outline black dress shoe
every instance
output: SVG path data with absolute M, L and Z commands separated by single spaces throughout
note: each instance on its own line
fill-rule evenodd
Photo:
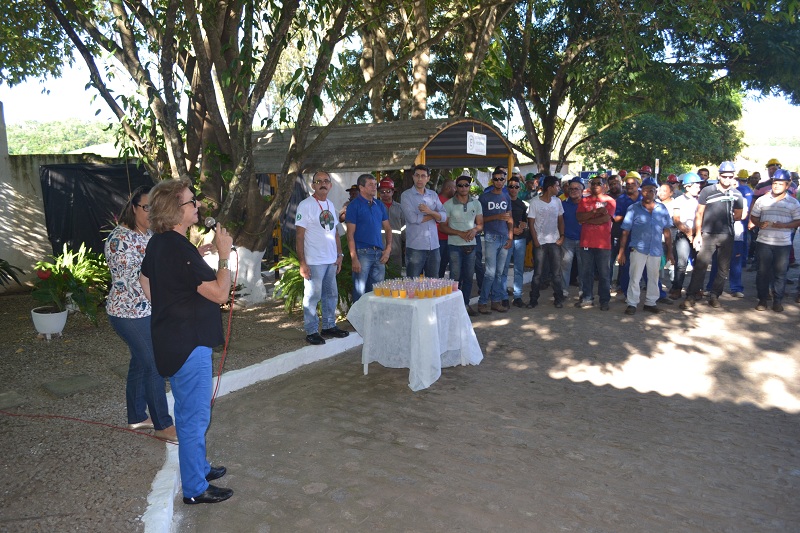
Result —
M 339 328 L 338 326 L 331 327 L 333 328 L 322 329 L 321 334 L 322 337 L 327 337 L 344 338 L 349 336 L 349 332 Z
M 195 497 L 190 498 L 184 497 L 183 502 L 190 505 L 204 503 L 216 503 L 224 501 L 230 498 L 233 494 L 233 489 L 217 487 L 213 485 L 209 485 L 205 492 Z
M 224 466 L 216 467 L 212 466 L 209 472 L 205 477 L 206 481 L 212 481 L 218 479 L 226 475 L 227 470 Z
M 317 333 L 313 333 L 313 334 L 306 335 L 306 340 L 309 344 L 316 345 L 320 345 L 325 344 L 325 340 Z

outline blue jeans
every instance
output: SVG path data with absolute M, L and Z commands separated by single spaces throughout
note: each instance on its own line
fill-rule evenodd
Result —
M 579 248 L 581 272 L 582 301 L 590 303 L 593 299 L 594 274 L 597 273 L 598 279 L 598 291 L 600 305 L 610 303 L 610 249 L 584 248 Z
M 161 430 L 173 426 L 173 420 L 169 413 L 165 389 L 165 380 L 158 372 L 155 365 L 151 334 L 151 317 L 133 318 L 122 318 L 109 315 L 109 321 L 115 331 L 128 345 L 131 355 L 127 377 L 126 390 L 127 415 L 128 423 L 133 424 L 144 421 L 147 417 L 146 407 L 149 411 L 155 430 Z
M 362 248 L 356 250 L 357 257 L 362 269 L 359 273 L 352 272 L 353 284 L 353 288 L 352 299 L 354 304 L 365 292 L 371 292 L 374 284 L 383 281 L 385 276 L 385 266 L 379 262 L 384 250 L 376 248 Z
M 552 283 L 555 303 L 563 302 L 564 298 L 562 283 L 563 278 L 561 267 L 563 258 L 562 253 L 561 246 L 554 243 L 548 243 L 538 247 L 534 246 L 533 251 L 535 264 L 541 266 L 535 270 L 530 289 L 530 305 L 537 305 L 540 295 L 540 291 L 542 280 L 542 273 L 546 270 L 552 274 Z
M 439 278 L 444 278 L 447 268 L 449 264 L 449 248 L 447 239 L 439 241 L 440 261 L 438 275 Z
M 338 291 L 336 279 L 337 264 L 309 265 L 312 279 L 304 279 L 304 293 L 303 302 L 304 328 L 306 335 L 319 332 L 319 320 L 317 314 L 317 304 L 322 301 L 322 328 L 327 329 L 335 327 L 336 310 L 338 299 Z
M 461 246 L 451 245 L 449 249 L 450 278 L 459 282 L 459 288 L 462 292 L 465 305 L 469 305 L 473 283 L 473 277 L 475 269 L 477 251 L 475 246 L 471 245 L 465 246 Z
M 212 389 L 212 351 L 210 347 L 197 346 L 192 352 L 187 360 L 177 372 L 169 378 L 174 399 L 174 409 L 176 420 L 176 429 L 179 440 L 179 466 L 183 496 L 190 498 L 201 494 L 209 487 L 205 477 L 211 469 L 206 457 L 206 444 L 205 435 L 210 422 Z
M 425 276 L 429 278 L 435 278 L 439 275 L 440 255 L 440 249 L 424 250 L 420 250 L 406 247 L 406 275 L 409 277 L 417 277 L 424 272 Z
M 783 246 L 768 245 L 757 241 L 756 246 L 756 253 L 758 264 L 756 283 L 758 300 L 767 300 L 769 297 L 769 288 L 771 283 L 773 284 L 774 294 L 774 303 L 780 303 L 784 297 L 786 281 L 786 275 L 788 270 L 790 259 L 791 245 Z
M 482 245 L 483 235 L 477 234 L 475 240 L 476 250 L 475 252 L 476 256 L 475 263 L 475 279 L 479 293 L 482 289 L 485 270 L 483 260 Z
M 507 281 L 511 260 L 513 259 L 514 263 L 513 280 L 513 298 L 522 298 L 522 292 L 525 258 L 527 243 L 527 239 L 524 238 L 520 239 L 514 239 L 512 247 L 507 254 L 505 266 L 503 270 L 501 283 L 503 287 L 507 287 Z
M 695 256 L 695 252 L 687 236 L 683 232 L 677 233 L 674 241 L 673 248 L 675 263 L 673 282 L 670 290 L 676 292 L 682 291 L 687 267 L 690 261 Z
M 506 263 L 506 258 L 508 251 L 504 247 L 508 239 L 506 235 L 491 234 L 487 233 L 483 239 L 483 252 L 485 260 L 485 264 L 484 281 L 480 291 L 479 304 L 487 304 L 490 300 L 494 302 L 500 302 L 507 298 L 506 287 L 502 286 L 502 271 Z
M 566 238 L 562 244 L 562 261 L 561 265 L 562 275 L 562 285 L 564 296 L 567 296 L 570 284 L 570 280 L 574 257 L 577 255 L 578 267 L 578 272 L 580 272 L 581 257 L 577 252 L 579 244 L 579 240 L 573 240 Z

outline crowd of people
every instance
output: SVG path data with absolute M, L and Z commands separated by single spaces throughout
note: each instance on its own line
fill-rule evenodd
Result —
M 705 298 L 711 307 L 720 307 L 720 298 L 727 287 L 733 297 L 744 297 L 743 270 L 757 270 L 755 310 L 782 311 L 790 267 L 795 266 L 792 243 L 800 218 L 796 179 L 775 160 L 769 160 L 766 177 L 739 169 L 730 161 L 722 162 L 713 173 L 707 168 L 668 177 L 660 183 L 647 164 L 635 171 L 600 172 L 587 178 L 530 173 L 523 178 L 518 169 L 494 168 L 489 185 L 479 194 L 473 194 L 476 182 L 468 173 L 442 183 L 439 194 L 428 188 L 430 169 L 420 164 L 412 170 L 413 186 L 402 193 L 399 203 L 394 201 L 394 182 L 367 174 L 358 177 L 357 192 L 340 214 L 347 227 L 349 253 L 353 264 L 354 302 L 385 276 L 384 265 L 391 259 L 410 276 L 449 277 L 458 280 L 469 316 L 508 311 L 511 307 L 534 308 L 540 305 L 543 291 L 551 287 L 553 306 L 564 307 L 572 284 L 578 286 L 576 307 L 609 311 L 613 292 L 624 297 L 626 315 L 636 314 L 645 287 L 643 310 L 654 314 L 680 300 L 681 309 L 690 309 Z M 532 257 L 533 273 L 526 303 L 523 298 L 523 278 L 526 256 Z M 477 283 L 477 310 L 470 303 L 473 285 Z

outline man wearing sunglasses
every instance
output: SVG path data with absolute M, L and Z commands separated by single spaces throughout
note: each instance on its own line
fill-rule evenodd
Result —
M 502 301 L 507 298 L 506 287 L 502 287 L 502 279 L 501 272 L 505 265 L 507 253 L 512 244 L 513 234 L 513 224 L 511 206 L 511 198 L 504 189 L 506 175 L 502 167 L 497 167 L 492 174 L 492 187 L 481 195 L 480 200 L 483 212 L 484 224 L 483 251 L 485 262 L 484 280 L 481 289 L 479 300 L 479 312 L 483 314 L 490 314 L 492 310 L 500 312 L 507 312 L 507 308 L 503 305 Z
M 312 178 L 313 195 L 300 202 L 297 208 L 296 221 L 296 246 L 301 275 L 304 279 L 304 291 L 303 302 L 304 324 L 307 342 L 313 345 L 325 344 L 324 337 L 344 338 L 350 334 L 336 326 L 336 309 L 338 301 L 338 292 L 336 276 L 341 269 L 343 255 L 336 229 L 335 206 L 327 197 L 332 185 L 330 175 L 324 171 L 317 171 Z M 317 305 L 322 300 L 322 330 L 320 335 Z
M 506 287 L 509 268 L 512 258 L 514 262 L 513 279 L 513 306 L 521 308 L 525 306 L 522 296 L 525 256 L 529 234 L 527 221 L 528 204 L 519 198 L 522 186 L 520 177 L 513 175 L 508 179 L 507 189 L 511 199 L 513 225 L 513 244 L 508 254 L 502 276 L 502 286 Z M 508 307 L 506 299 L 503 306 Z
M 477 251 L 476 247 L 478 234 L 483 228 L 482 204 L 477 200 L 473 200 L 470 195 L 471 176 L 463 175 L 456 179 L 456 194 L 443 205 L 448 219 L 439 226 L 440 230 L 448 236 L 448 247 L 451 279 L 458 280 L 468 314 L 473 317 L 477 314 L 469 304 L 471 296 Z

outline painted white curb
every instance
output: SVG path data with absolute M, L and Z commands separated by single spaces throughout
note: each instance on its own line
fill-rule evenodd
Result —
M 357 332 L 351 332 L 347 338 L 327 340 L 325 344 L 320 346 L 307 346 L 295 351 L 283 354 L 248 367 L 223 373 L 217 398 L 251 385 L 285 374 L 303 366 L 335 356 L 363 344 L 363 340 Z M 145 533 L 168 533 L 172 532 L 175 499 L 180 490 L 180 477 L 178 465 L 178 445 L 166 444 L 166 456 L 164 464 L 154 479 L 147 500 L 149 505 L 142 517 Z M 173 411 L 174 399 L 171 392 L 166 395 L 170 411 Z M 216 387 L 218 378 L 214 378 L 213 386 Z

